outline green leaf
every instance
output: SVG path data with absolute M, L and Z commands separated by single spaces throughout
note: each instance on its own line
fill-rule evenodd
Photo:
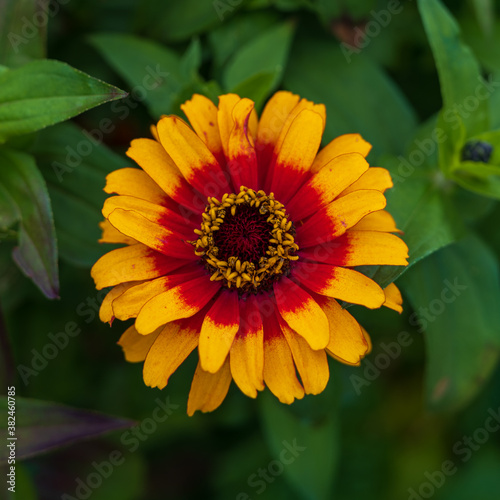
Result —
M 16 217 L 19 222 L 18 237 L 18 245 L 13 252 L 13 258 L 24 273 L 29 276 L 45 295 L 49 298 L 57 298 L 59 291 L 59 283 L 57 263 L 57 247 L 50 200 L 45 183 L 36 165 L 33 157 L 24 153 L 0 149 L 0 185 L 9 193 L 11 206 L 16 208 Z M 8 220 L 12 222 L 12 214 L 7 214 Z
M 400 282 L 415 312 L 410 318 L 411 323 L 424 333 L 427 345 L 428 359 L 426 374 L 426 398 L 429 406 L 436 410 L 454 410 L 466 404 L 476 395 L 490 375 L 498 360 L 500 349 L 500 310 L 497 306 L 500 302 L 499 265 L 495 257 L 487 246 L 476 237 L 470 236 L 460 242 L 442 249 L 421 262 L 407 273 Z
M 275 73 L 259 73 L 254 75 L 232 89 L 232 92 L 241 97 L 247 97 L 254 101 L 256 110 L 259 111 L 269 94 L 275 80 Z
M 105 177 L 111 171 L 132 166 L 125 156 L 117 155 L 102 144 L 101 140 L 105 135 L 104 131 L 96 129 L 90 133 L 82 130 L 72 123 L 63 123 L 40 132 L 33 148 L 33 153 L 47 182 L 54 212 L 54 218 L 61 258 L 77 266 L 90 267 L 110 246 L 98 244 L 101 233 L 98 223 L 103 220 L 101 210 L 107 194 L 103 192 Z M 113 124 L 105 130 L 111 132 L 116 128 Z
M 198 38 L 194 38 L 188 47 L 180 62 L 180 69 L 184 80 L 189 81 L 195 81 L 198 77 L 198 71 L 202 61 L 202 51 L 201 44 Z
M 276 24 L 279 19 L 279 15 L 269 10 L 264 11 L 252 12 L 245 12 L 236 16 L 228 23 L 224 23 L 219 27 L 213 30 L 208 33 L 208 38 L 213 54 L 215 65 L 217 69 L 222 68 L 232 55 L 239 51 L 244 45 L 251 41 Z
M 287 89 L 315 102 L 326 104 L 327 118 L 324 138 L 325 142 L 345 133 L 359 133 L 375 147 L 369 158 L 375 158 L 383 153 L 403 153 L 407 142 L 412 137 L 416 125 L 415 114 L 400 91 L 378 65 L 359 54 L 348 63 L 336 42 L 330 39 L 323 40 L 303 37 L 297 40 L 292 50 L 293 56 L 290 60 L 285 73 L 284 84 Z
M 494 3 L 492 0 L 468 0 L 472 5 L 478 23 L 485 35 L 491 35 L 493 30 L 493 26 L 495 18 L 495 14 Z
M 134 426 L 137 422 L 86 410 L 82 410 L 45 401 L 15 396 L 15 414 L 16 424 L 15 435 L 18 439 L 14 441 L 16 446 L 15 453 L 17 459 L 23 459 L 77 442 L 99 436 L 109 432 Z M 0 424 L 0 437 L 5 444 L 11 435 L 8 433 L 6 417 Z M 0 408 L 3 415 L 7 415 L 8 407 L 8 400 L 6 396 L 0 396 Z M 9 449 L 4 445 L 0 452 L 0 463 L 5 463 L 9 454 Z
M 36 131 L 58 122 L 66 120 L 84 111 L 108 101 L 119 99 L 126 95 L 123 91 L 83 73 L 62 62 L 50 60 L 32 61 L 21 68 L 0 73 L 0 144 L 11 137 Z
M 371 276 L 383 287 L 395 280 L 412 266 L 439 249 L 455 241 L 464 234 L 464 226 L 454 205 L 448 181 L 444 180 L 440 172 L 421 167 L 417 169 L 410 164 L 402 155 L 397 158 L 382 158 L 379 165 L 389 170 L 394 182 L 394 187 L 386 192 L 387 204 L 387 210 L 393 215 L 397 226 L 404 233 L 400 236 L 407 243 L 409 250 L 409 263 L 408 267 L 400 266 L 379 266 Z
M 220 23 L 226 21 L 244 4 L 246 0 L 233 0 L 229 2 L 225 0 L 185 0 L 181 2 L 170 1 L 166 2 L 155 0 L 141 2 L 142 13 L 138 29 L 147 33 L 148 37 L 168 42 L 176 42 L 188 39 L 194 35 L 199 34 Z
M 327 500 L 331 498 L 334 477 L 339 458 L 339 441 L 340 433 L 336 402 L 323 396 L 320 410 L 323 415 L 318 419 L 314 419 L 310 408 L 305 412 L 306 416 L 301 417 L 294 414 L 291 408 L 280 403 L 268 390 L 267 391 L 259 397 L 260 407 L 266 437 L 270 447 L 271 453 L 276 460 L 286 456 L 288 463 L 283 460 L 284 474 L 291 486 L 304 498 L 318 500 Z M 300 403 L 308 405 L 306 400 Z
M 486 87 L 479 65 L 470 48 L 461 41 L 459 28 L 455 20 L 439 0 L 419 0 L 418 5 L 422 19 L 436 63 L 440 81 L 443 104 L 443 112 L 445 117 L 448 110 L 457 110 L 464 124 L 468 136 L 482 132 L 488 129 L 489 125 L 488 92 L 484 93 Z
M 57 12 L 60 8 L 59 4 L 52 4 L 49 11 L 49 0 L 4 0 L 1 5 L 0 28 L 0 64 L 12 67 L 18 67 L 34 59 L 41 59 L 45 57 L 47 24 L 49 17 Z M 45 21 L 40 24 L 40 20 Z
M 224 86 L 227 90 L 232 92 L 239 86 L 246 83 L 248 91 L 250 88 L 247 82 L 256 76 L 265 73 L 269 73 L 275 75 L 267 90 L 266 95 L 271 92 L 279 85 L 286 65 L 294 31 L 294 24 L 287 22 L 274 27 L 257 36 L 243 46 L 231 59 L 228 63 L 223 74 L 223 80 Z M 261 88 L 256 94 L 262 93 Z
M 131 35 L 113 34 L 97 34 L 90 37 L 90 42 L 130 86 L 132 95 L 142 95 L 151 115 L 157 120 L 161 115 L 173 112 L 173 106 L 186 82 L 183 77 L 180 58 L 175 52 L 154 42 Z

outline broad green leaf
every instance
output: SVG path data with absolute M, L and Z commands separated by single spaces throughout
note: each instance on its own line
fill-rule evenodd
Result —
M 247 12 L 237 15 L 228 23 L 222 23 L 220 27 L 210 31 L 207 36 L 212 50 L 216 68 L 219 69 L 228 61 L 231 56 L 241 49 L 244 45 L 263 33 L 277 23 L 279 16 L 275 13 L 269 10 L 263 11 Z
M 54 212 L 54 218 L 61 257 L 76 266 L 90 267 L 110 246 L 97 243 L 101 233 L 98 223 L 103 220 L 101 210 L 107 194 L 103 192 L 105 177 L 110 171 L 132 166 L 125 156 L 120 156 L 107 149 L 101 141 L 105 135 L 104 131 L 96 129 L 89 132 L 81 130 L 75 124 L 65 123 L 46 129 L 40 133 L 33 148 L 33 153 L 47 182 Z M 114 131 L 115 125 L 111 124 L 107 131 Z
M 337 43 L 330 39 L 322 39 L 298 38 L 292 50 L 293 55 L 287 66 L 284 79 L 284 85 L 287 89 L 315 102 L 326 104 L 327 118 L 324 139 L 325 143 L 344 133 L 361 133 L 365 139 L 375 147 L 370 158 L 375 158 L 381 154 L 396 154 L 404 152 L 406 144 L 412 136 L 416 125 L 415 114 L 403 95 L 381 68 L 360 54 L 348 64 Z
M 309 411 L 303 416 L 299 416 L 293 413 L 291 408 L 281 403 L 267 390 L 259 399 L 262 419 L 266 436 L 273 458 L 280 461 L 283 465 L 283 473 L 292 487 L 301 494 L 303 498 L 319 500 L 330 500 L 331 496 L 336 468 L 339 458 L 339 441 L 340 433 L 336 402 L 321 396 L 322 404 L 320 410 L 322 414 L 321 418 L 314 419 L 313 412 Z
M 194 35 L 199 34 L 228 20 L 245 4 L 245 0 L 185 0 L 181 2 L 171 1 L 166 2 L 155 0 L 141 2 L 139 18 L 137 22 L 138 30 L 146 32 L 148 37 L 168 42 L 176 42 L 187 40 Z
M 198 71 L 202 61 L 202 48 L 199 39 L 195 37 L 192 41 L 181 59 L 180 64 L 180 68 L 182 76 L 185 81 L 195 81 L 198 77 Z
M 0 437 L 5 445 L 9 437 L 16 437 L 16 458 L 20 460 L 83 440 L 93 438 L 112 431 L 131 427 L 137 423 L 124 418 L 111 416 L 87 410 L 73 408 L 50 402 L 15 396 L 15 409 L 16 427 L 14 436 L 8 431 L 6 417 L 0 424 Z M 0 396 L 0 408 L 3 415 L 7 415 L 8 405 L 8 400 L 6 396 Z M 9 449 L 4 445 L 0 452 L 0 463 L 5 463 L 8 457 Z
M 461 41 L 459 28 L 455 20 L 439 0 L 419 0 L 418 5 L 422 19 L 436 63 L 439 76 L 443 103 L 443 112 L 445 116 L 447 111 L 452 110 L 459 114 L 464 124 L 467 137 L 487 130 L 489 126 L 489 117 L 488 100 L 490 94 L 481 73 L 479 65 L 470 48 Z
M 442 249 L 421 262 L 407 273 L 400 282 L 415 312 L 410 318 L 410 322 L 425 336 L 428 354 L 426 377 L 426 397 L 428 405 L 434 410 L 451 410 L 463 406 L 476 395 L 490 375 L 498 360 L 500 349 L 500 310 L 497 306 L 500 302 L 499 266 L 497 260 L 487 246 L 476 237 L 469 236 L 460 242 Z
M 66 120 L 102 103 L 122 98 L 126 95 L 123 91 L 94 78 L 62 62 L 51 60 L 32 61 L 20 68 L 0 73 L 0 143 L 12 137 L 36 131 L 58 122 Z
M 0 185 L 9 193 L 11 202 L 16 209 L 19 224 L 18 233 L 18 245 L 13 252 L 13 258 L 22 271 L 33 281 L 48 298 L 57 298 L 59 293 L 59 283 L 57 261 L 57 247 L 51 205 L 45 182 L 38 169 L 33 157 L 24 153 L 4 149 L 0 149 Z M 6 214 L 11 221 L 12 214 Z
M 131 87 L 130 92 L 132 96 L 136 96 L 145 102 L 151 115 L 157 120 L 161 115 L 173 112 L 173 107 L 185 83 L 178 54 L 168 48 L 149 40 L 130 35 L 114 34 L 95 34 L 90 37 L 90 42 L 106 60 L 127 82 Z
M 452 193 L 447 191 L 450 187 L 439 171 L 433 171 L 423 166 L 415 167 L 403 156 L 396 158 L 382 158 L 379 165 L 389 170 L 394 182 L 394 187 L 386 192 L 387 204 L 387 210 L 393 215 L 397 226 L 403 233 L 401 237 L 407 243 L 409 250 L 409 263 L 408 267 L 398 266 L 382 266 L 376 269 L 372 276 L 383 288 L 396 279 L 413 265 L 439 249 L 458 239 L 464 232 L 463 223 L 459 216 L 453 203 Z
M 224 71 L 223 78 L 223 82 L 225 87 L 228 91 L 232 91 L 239 86 L 259 74 L 266 73 L 272 73 L 274 77 L 267 90 L 267 95 L 278 86 L 281 80 L 284 69 L 286 65 L 294 31 L 294 24 L 287 22 L 274 27 L 266 31 L 245 44 L 229 61 Z M 263 91 L 261 90 L 256 93 L 256 96 Z
M 41 59 L 45 57 L 47 24 L 50 18 L 57 14 L 60 9 L 59 3 L 46 0 L 4 0 L 0 5 L 0 63 L 10 67 L 18 67 L 34 59 Z
M 232 89 L 233 92 L 241 97 L 247 97 L 253 100 L 255 104 L 255 108 L 258 112 L 260 110 L 267 97 L 275 79 L 275 73 L 271 72 L 269 73 L 259 73 L 254 75 Z
M 482 30 L 485 35 L 491 35 L 495 18 L 495 13 L 494 4 L 493 0 L 469 0 L 469 3 L 472 4 L 477 21 Z

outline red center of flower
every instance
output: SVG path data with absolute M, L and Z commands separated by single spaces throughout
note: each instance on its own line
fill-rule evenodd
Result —
M 202 216 L 201 228 L 193 230 L 198 236 L 197 240 L 191 242 L 195 248 L 194 253 L 202 259 L 212 281 L 222 281 L 224 287 L 237 289 L 239 294 L 256 293 L 258 289 L 263 290 L 271 289 L 276 280 L 290 272 L 291 262 L 298 259 L 297 252 L 299 248 L 295 240 L 295 229 L 286 212 L 284 205 L 275 199 L 273 193 L 267 194 L 261 190 L 257 191 L 241 186 L 239 193 L 225 193 L 220 201 L 214 197 L 208 198 L 208 203 Z
M 269 241 L 273 227 L 271 223 L 267 221 L 268 214 L 261 214 L 257 208 L 247 205 L 240 205 L 233 216 L 230 212 L 225 216 L 224 221 L 219 230 L 214 233 L 214 242 L 219 250 L 217 256 L 220 259 L 226 261 L 232 256 L 237 256 L 242 261 L 246 261 L 257 264 L 261 257 L 265 256 L 269 245 Z

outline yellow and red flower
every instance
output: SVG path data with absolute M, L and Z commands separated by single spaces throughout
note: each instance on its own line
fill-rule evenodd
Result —
M 253 101 L 230 94 L 221 96 L 218 107 L 199 94 L 181 106 L 192 127 L 177 116 L 164 116 L 152 130 L 155 139 L 135 139 L 127 153 L 142 169 L 126 168 L 108 174 L 105 192 L 118 194 L 105 201 L 102 242 L 126 244 L 104 255 L 91 270 L 97 288 L 113 287 L 101 305 L 101 321 L 136 319 L 119 340 L 128 362 L 144 361 L 144 381 L 148 386 L 164 388 L 173 373 L 196 347 L 199 359 L 188 400 L 188 414 L 215 410 L 225 398 L 232 378 L 244 394 L 254 398 L 266 385 L 284 404 L 324 390 L 329 377 L 326 353 L 347 364 L 357 365 L 370 348 L 367 333 L 336 300 L 377 308 L 383 305 L 401 311 L 401 296 L 393 284 L 385 290 L 354 267 L 369 265 L 407 265 L 407 246 L 393 232 L 397 231 L 393 218 L 386 212 L 384 191 L 393 185 L 387 169 L 370 167 L 365 158 L 372 147 L 357 134 L 346 134 L 335 139 L 318 152 L 326 120 L 325 108 L 285 91 L 274 94 L 258 121 Z

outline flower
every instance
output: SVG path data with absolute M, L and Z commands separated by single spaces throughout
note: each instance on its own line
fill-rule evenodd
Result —
M 126 244 L 104 255 L 91 270 L 97 288 L 113 287 L 103 301 L 99 315 L 103 322 L 136 318 L 119 340 L 128 362 L 144 362 L 143 376 L 147 386 L 164 388 L 172 374 L 197 347 L 199 359 L 188 399 L 188 413 L 213 411 L 225 399 L 232 378 L 243 393 L 254 399 L 265 384 L 280 401 L 289 404 L 307 394 L 320 394 L 329 380 L 327 353 L 346 364 L 357 365 L 369 349 L 370 341 L 365 331 L 337 300 L 373 308 L 384 305 L 400 311 L 402 299 L 394 284 L 385 290 L 353 267 L 368 265 L 407 265 L 407 246 L 393 232 L 397 231 L 393 218 L 386 212 L 384 191 L 393 185 L 387 169 L 370 167 L 365 158 L 372 147 L 356 133 L 339 136 L 318 152 L 326 120 L 325 108 L 283 90 L 271 98 L 258 121 L 252 100 L 232 94 L 220 96 L 218 107 L 199 94 L 181 106 L 192 127 L 177 116 L 164 116 L 152 130 L 155 139 L 134 139 L 127 153 L 142 169 L 123 168 L 108 175 L 105 192 L 118 194 L 105 201 L 102 242 Z

